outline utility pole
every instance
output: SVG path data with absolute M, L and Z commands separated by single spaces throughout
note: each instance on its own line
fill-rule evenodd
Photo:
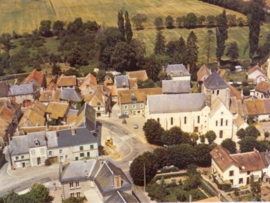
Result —
M 146 181 L 145 168 L 145 162 L 144 164 L 144 192 L 146 192 Z

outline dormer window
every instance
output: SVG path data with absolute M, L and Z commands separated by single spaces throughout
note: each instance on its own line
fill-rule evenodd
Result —
M 121 186 L 121 176 L 120 175 L 118 176 L 114 176 L 114 183 L 115 189 L 122 187 Z
M 40 145 L 40 143 L 38 139 L 36 138 L 34 141 L 35 145 L 38 146 Z
M 100 101 L 99 102 L 98 100 L 97 105 L 100 106 Z

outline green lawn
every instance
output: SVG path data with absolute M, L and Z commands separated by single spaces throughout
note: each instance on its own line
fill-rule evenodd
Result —
M 230 81 L 231 80 L 235 82 L 238 81 L 236 82 L 240 82 L 247 81 L 247 75 L 245 70 L 237 72 L 233 72 L 227 73 L 227 75 L 225 79 L 226 81 Z
M 108 26 L 117 26 L 117 13 L 121 8 L 123 11 L 128 10 L 131 17 L 138 13 L 145 13 L 148 17 L 148 21 L 144 24 L 147 26 L 153 26 L 153 22 L 155 18 L 160 16 L 164 18 L 169 15 L 173 16 L 175 18 L 185 15 L 193 11 L 197 16 L 204 15 L 216 15 L 222 12 L 223 8 L 196 0 L 172 0 L 168 1 L 164 0 L 118 0 L 116 1 L 108 0 L 34 0 L 0 0 L 0 22 L 1 32 L 11 33 L 15 31 L 22 34 L 24 32 L 30 32 L 34 29 L 38 29 L 41 20 L 52 20 L 50 21 L 62 20 L 67 22 L 72 21 L 79 16 L 84 20 L 94 20 L 101 24 Z M 242 14 L 228 10 L 227 14 L 235 14 L 239 17 L 245 17 Z
M 177 202 L 177 198 L 176 198 L 177 196 L 176 195 L 181 191 L 183 191 L 183 186 L 175 186 L 177 187 L 172 187 L 168 188 L 168 189 L 170 193 L 171 194 L 166 197 L 166 201 L 175 202 Z M 186 201 L 184 202 L 189 202 L 189 194 L 191 194 L 193 192 L 197 192 L 199 195 L 201 197 L 197 200 L 199 200 L 207 198 L 203 193 L 201 190 L 197 189 L 192 189 L 192 190 L 185 192 Z

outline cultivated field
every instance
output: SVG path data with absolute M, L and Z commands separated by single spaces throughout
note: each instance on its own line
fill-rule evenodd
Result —
M 14 29 L 17 33 L 30 32 L 34 29 L 38 28 L 41 20 L 46 20 L 48 19 L 52 21 L 61 20 L 68 22 L 73 20 L 78 17 L 82 17 L 83 21 L 92 20 L 96 20 L 99 24 L 103 24 L 107 26 L 117 26 L 117 11 L 121 9 L 125 11 L 128 10 L 131 17 L 137 13 L 145 13 L 148 17 L 148 21 L 143 25 L 148 26 L 153 26 L 153 22 L 156 17 L 160 16 L 165 18 L 166 16 L 170 15 L 175 18 L 185 15 L 188 13 L 193 12 L 198 16 L 203 15 L 216 15 L 222 12 L 223 8 L 196 0 L 119 0 L 0 0 L 0 23 L 1 33 L 5 32 L 12 33 Z M 244 17 L 242 14 L 232 11 L 227 10 L 227 14 L 235 14 L 239 17 Z

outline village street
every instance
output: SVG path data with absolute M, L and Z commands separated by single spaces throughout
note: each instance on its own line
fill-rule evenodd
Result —
M 108 137 L 112 137 L 116 146 L 117 151 L 121 154 L 121 159 L 116 160 L 120 165 L 124 172 L 129 176 L 129 163 L 137 156 L 145 151 L 151 151 L 155 148 L 148 144 L 144 139 L 141 132 L 132 131 L 115 120 L 102 119 L 98 122 L 101 122 L 103 127 L 102 132 L 102 145 L 104 145 L 103 141 Z M 25 169 L 17 169 L 14 171 L 11 170 L 9 164 L 9 158 L 6 152 L 6 160 L 8 161 L 0 170 L 0 196 L 7 194 L 7 191 L 13 189 L 17 192 L 30 188 L 32 184 L 37 182 L 41 183 L 45 183 L 54 180 L 58 181 L 59 175 L 59 164 L 54 164 L 50 166 L 29 167 Z M 142 129 L 142 124 L 138 127 Z

